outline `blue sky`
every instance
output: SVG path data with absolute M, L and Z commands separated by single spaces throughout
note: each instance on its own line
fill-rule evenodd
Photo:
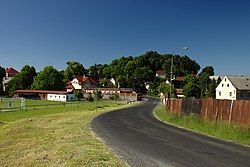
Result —
M 198 62 L 203 67 L 210 65 L 214 66 L 216 75 L 226 75 L 230 74 L 239 75 L 250 75 L 250 3 L 246 0 L 131 0 L 16 0 L 0 0 L 0 66 L 7 67 L 12 66 L 19 70 L 26 64 L 33 65 L 37 70 L 41 70 L 45 65 L 51 65 L 58 69 L 65 69 L 67 60 L 75 60 L 80 62 L 87 68 L 95 63 L 109 63 L 114 59 L 123 56 L 138 56 L 148 51 L 152 50 L 162 53 L 171 53 L 175 47 L 187 45 L 190 49 L 186 51 L 176 50 L 176 54 L 187 55 Z

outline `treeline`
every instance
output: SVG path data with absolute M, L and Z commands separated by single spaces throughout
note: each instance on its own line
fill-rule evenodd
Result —
M 116 82 L 116 87 L 128 87 L 133 88 L 136 92 L 146 93 L 146 86 L 150 85 L 150 92 L 156 94 L 160 92 L 159 85 L 164 82 L 170 78 L 171 60 L 173 55 L 169 54 L 160 54 L 154 51 L 149 51 L 142 55 L 135 57 L 130 56 L 128 57 L 121 57 L 114 60 L 109 64 L 97 64 L 90 66 L 87 70 L 81 63 L 74 61 L 68 61 L 67 66 L 65 70 L 59 71 L 51 66 L 47 66 L 41 71 L 37 73 L 33 66 L 26 65 L 21 69 L 20 73 L 11 80 L 8 84 L 6 92 L 7 94 L 11 95 L 14 90 L 19 89 L 33 89 L 56 90 L 64 90 L 67 82 L 75 76 L 84 75 L 89 76 L 97 81 L 103 82 L 99 84 L 105 87 L 108 83 L 104 80 L 100 79 L 109 79 L 113 78 Z M 196 76 L 200 69 L 200 65 L 196 61 L 191 59 L 187 56 L 174 55 L 173 60 L 173 76 L 185 76 L 189 75 Z M 165 73 L 166 79 L 158 78 L 155 76 L 157 70 L 162 69 Z M 208 75 L 213 75 L 213 67 L 207 67 L 202 70 L 210 71 Z M 0 68 L 0 75 L 1 80 L 5 74 L 4 69 Z

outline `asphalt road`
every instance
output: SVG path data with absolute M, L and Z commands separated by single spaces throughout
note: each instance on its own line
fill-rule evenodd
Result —
M 157 104 L 159 100 L 150 98 L 138 106 L 119 110 L 103 114 L 93 119 L 92 124 L 93 129 L 104 141 L 112 150 L 116 152 L 118 156 L 126 161 L 131 166 L 175 166 L 196 167 L 194 166 L 205 167 L 209 166 L 218 167 L 230 167 L 232 166 L 237 167 L 250 166 L 250 148 L 216 139 L 195 133 L 169 125 L 167 125 L 155 119 L 152 112 L 154 108 Z

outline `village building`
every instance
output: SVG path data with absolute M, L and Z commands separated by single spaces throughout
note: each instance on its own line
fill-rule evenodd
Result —
M 66 91 L 62 91 L 46 90 L 17 90 L 15 91 L 14 92 L 14 97 L 22 97 L 32 99 L 37 99 L 53 101 L 60 101 L 64 102 L 76 100 L 76 98 L 74 94 Z
M 250 77 L 242 76 L 225 76 L 221 81 L 219 85 L 217 86 L 216 91 L 216 99 L 220 99 L 235 100 L 250 100 Z
M 78 90 L 87 89 L 96 88 L 97 86 L 97 82 L 93 79 L 89 77 L 82 76 L 78 76 L 72 79 L 72 80 L 68 82 L 66 88 L 68 93 L 69 92 L 70 92 L 74 90 Z
M 88 89 L 84 89 L 82 90 L 83 94 L 83 95 L 85 98 L 89 96 L 89 94 L 93 95 L 95 91 L 100 91 L 102 96 L 103 96 L 103 99 L 108 99 L 112 96 L 116 94 L 117 95 L 118 95 L 121 100 L 130 101 L 137 101 L 137 93 L 132 90 L 134 89 L 128 88 L 92 88 Z
M 7 76 L 3 77 L 2 83 L 3 87 L 3 91 L 5 91 L 8 83 L 12 78 L 13 80 L 13 77 L 17 75 L 18 73 L 19 75 L 19 71 L 16 70 L 12 67 L 8 67 L 10 68 L 5 68 L 5 71 L 6 75 Z
M 155 77 L 163 78 L 167 77 L 165 76 L 165 72 L 161 69 L 160 69 L 158 70 L 157 70 L 155 75 L 157 76 Z

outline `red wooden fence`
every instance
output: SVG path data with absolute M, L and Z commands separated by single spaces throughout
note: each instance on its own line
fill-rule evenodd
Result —
M 208 120 L 221 121 L 225 121 L 231 123 L 247 125 L 250 125 L 250 100 L 220 100 L 209 98 L 208 98 L 200 100 L 198 99 L 175 99 L 167 100 L 166 105 L 167 103 L 167 108 L 169 112 L 180 115 L 183 114 L 195 113 L 199 115 L 203 118 Z

